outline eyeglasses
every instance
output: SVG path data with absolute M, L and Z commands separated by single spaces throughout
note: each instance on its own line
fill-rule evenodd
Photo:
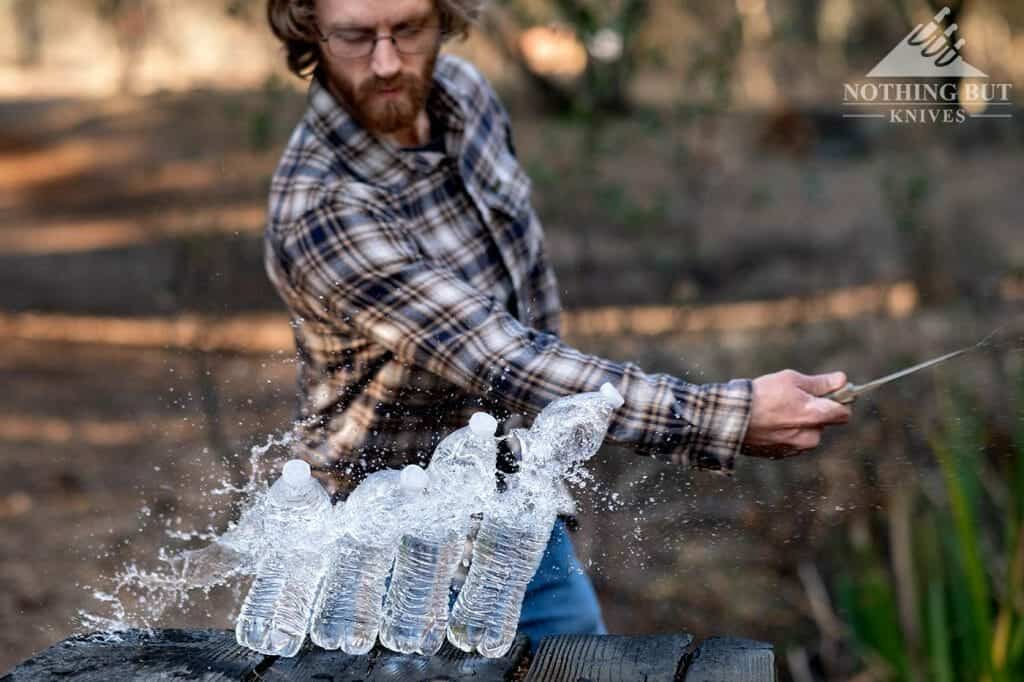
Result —
M 389 39 L 399 54 L 406 55 L 415 55 L 428 52 L 436 46 L 437 41 L 446 36 L 445 32 L 441 31 L 438 23 L 425 23 L 416 25 L 405 25 L 393 30 L 391 34 L 377 35 L 373 30 L 355 29 L 343 29 L 334 31 L 326 35 L 320 34 L 320 40 L 326 44 L 327 53 L 338 59 L 362 59 L 372 54 L 378 40 Z

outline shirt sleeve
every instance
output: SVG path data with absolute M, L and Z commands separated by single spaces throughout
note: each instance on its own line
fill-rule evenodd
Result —
M 341 329 L 351 331 L 391 351 L 398 360 L 430 371 L 468 392 L 499 403 L 514 412 L 535 416 L 549 401 L 568 394 L 595 390 L 606 380 L 617 387 L 626 401 L 615 413 L 608 434 L 608 442 L 688 466 L 731 475 L 750 418 L 752 382 L 744 378 L 723 383 L 696 385 L 666 374 L 648 374 L 632 363 L 619 363 L 584 353 L 564 343 L 554 334 L 525 326 L 506 312 L 503 303 L 468 283 L 453 271 L 431 260 L 408 234 L 401 219 L 383 206 L 337 198 L 304 214 L 276 243 L 277 255 L 292 286 L 317 314 Z

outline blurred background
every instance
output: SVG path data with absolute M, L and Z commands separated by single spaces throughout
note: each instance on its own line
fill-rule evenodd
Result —
M 857 383 L 974 342 L 1002 325 L 990 347 L 884 389 L 857 404 L 853 423 L 832 430 L 814 453 L 781 461 L 739 460 L 735 479 L 688 471 L 608 447 L 593 461 L 576 540 L 614 632 L 745 636 L 774 642 L 785 680 L 1010 680 L 1024 677 L 1024 201 L 1024 113 L 952 124 L 901 124 L 843 117 L 843 83 L 857 82 L 910 31 L 948 4 L 965 40 L 964 57 L 1024 102 L 1024 6 L 1013 0 L 603 0 L 503 0 L 493 2 L 479 32 L 445 49 L 469 58 L 491 79 L 512 114 L 517 151 L 529 176 L 562 289 L 566 338 L 581 349 L 702 382 L 751 377 L 788 367 L 809 373 L 842 369 Z M 141 585 L 162 549 L 202 544 L 190 531 L 223 529 L 237 500 L 208 491 L 248 476 L 251 451 L 287 430 L 293 412 L 296 370 L 288 320 L 263 271 L 260 243 L 269 178 L 305 103 L 305 83 L 289 75 L 256 0 L 2 0 L 0 15 L 0 672 L 80 628 L 118 620 L 162 626 L 231 627 L 237 589 L 158 609 Z

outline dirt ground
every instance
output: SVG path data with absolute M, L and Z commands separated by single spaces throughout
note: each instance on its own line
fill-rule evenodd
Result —
M 581 493 L 584 510 L 577 550 L 594 579 L 612 631 L 731 634 L 772 640 L 781 650 L 814 646 L 819 636 L 800 569 L 809 565 L 826 577 L 837 545 L 880 506 L 901 479 L 932 476 L 925 438 L 935 421 L 937 380 L 965 384 L 984 398 L 995 434 L 1009 429 L 1009 379 L 1023 365 L 1024 303 L 998 295 L 1001 278 L 1024 269 L 1020 214 L 1018 130 L 965 134 L 948 144 L 876 130 L 832 132 L 824 123 L 811 146 L 772 142 L 773 118 L 729 119 L 715 131 L 672 127 L 652 132 L 632 123 L 608 128 L 594 151 L 578 125 L 517 116 L 517 146 L 531 176 L 568 307 L 733 301 L 813 294 L 844 286 L 913 277 L 898 224 L 901 208 L 883 190 L 887 178 L 925 177 L 926 197 L 909 224 L 939 246 L 938 258 L 955 294 L 942 305 L 918 308 L 906 319 L 875 317 L 740 332 L 572 337 L 582 349 L 705 382 L 793 367 L 809 372 L 843 369 L 859 381 L 965 344 L 1006 322 L 1002 345 L 943 373 L 912 380 L 858 407 L 856 423 L 833 432 L 815 455 L 779 462 L 742 460 L 734 480 L 688 472 L 610 448 L 594 462 L 598 487 Z M 294 365 L 290 352 L 202 353 L 166 346 L 0 340 L 0 650 L 0 671 L 74 631 L 79 611 L 102 612 L 92 593 L 128 562 L 151 563 L 170 530 L 223 522 L 222 502 L 200 494 L 219 480 L 239 476 L 249 449 L 287 426 L 292 411 Z M 262 273 L 259 238 L 267 179 L 303 102 L 291 92 L 272 90 L 238 94 L 208 92 L 101 101 L 0 101 L 0 311 L 112 316 L 232 315 L 282 311 Z M 235 595 L 225 592 L 183 613 L 169 613 L 162 625 L 227 626 Z M 834 154 L 828 140 L 855 139 L 861 153 Z M 614 493 L 620 502 L 610 512 L 604 500 Z

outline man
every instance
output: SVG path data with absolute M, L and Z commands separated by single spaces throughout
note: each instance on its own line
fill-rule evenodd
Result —
M 427 461 L 437 441 L 483 409 L 502 419 L 514 415 L 534 416 L 550 400 L 612 382 L 626 399 L 609 428 L 608 441 L 683 465 L 731 474 L 737 453 L 777 457 L 817 447 L 824 426 L 849 421 L 850 409 L 819 396 L 846 383 L 842 372 L 808 377 L 789 370 L 757 378 L 702 385 L 584 354 L 558 338 L 559 303 L 555 278 L 546 258 L 541 225 L 530 204 L 530 182 L 517 162 L 508 116 L 488 82 L 468 61 L 438 53 L 444 40 L 465 35 L 480 13 L 481 0 L 268 0 L 268 23 L 285 48 L 289 68 L 299 76 L 312 75 L 306 112 L 290 139 L 271 184 L 266 244 L 267 272 L 291 311 L 300 364 L 300 425 L 303 453 L 344 494 L 370 470 Z M 580 570 L 561 520 L 525 600 L 520 627 L 536 643 L 545 634 L 605 632 L 590 580 Z

